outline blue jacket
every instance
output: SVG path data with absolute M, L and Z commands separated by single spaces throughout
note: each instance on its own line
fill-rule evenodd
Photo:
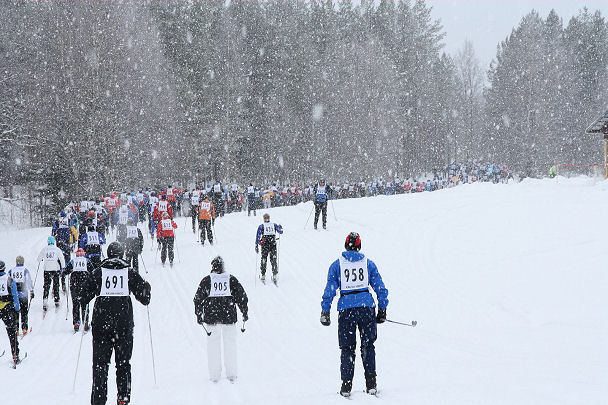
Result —
M 85 233 L 81 235 L 80 239 L 79 248 L 80 248 L 84 249 L 88 242 L 88 237 L 87 233 Z M 106 243 L 106 241 L 103 235 L 102 234 L 98 232 L 100 245 L 102 245 Z M 93 255 L 96 256 L 100 256 L 98 255 Z
M 260 242 L 263 236 L 264 232 L 264 224 L 260 224 L 258 228 L 256 235 L 256 244 L 257 246 Z M 275 232 L 282 234 L 283 230 L 282 226 L 275 223 L 274 226 Z
M 340 260 L 338 259 L 331 264 L 328 271 L 327 284 L 324 291 L 321 304 L 323 312 L 329 312 L 337 290 L 341 288 Z M 339 299 L 337 308 L 340 312 L 345 309 L 359 307 L 375 307 L 374 298 L 368 289 L 361 289 L 359 293 L 353 293 L 342 295 Z M 385 286 L 374 262 L 367 258 L 367 266 L 369 283 L 375 292 L 378 300 L 378 305 L 380 309 L 386 309 L 388 305 L 388 291 Z M 342 257 L 351 262 L 355 262 L 364 259 L 363 253 L 352 251 L 346 251 L 342 253 Z
M 13 298 L 13 302 L 14 310 L 19 312 L 20 308 L 19 295 L 17 285 L 15 281 L 11 279 L 10 280 L 10 284 L 11 294 Z M 4 276 L 7 272 L 3 271 L 1 273 L 0 271 L 0 276 Z

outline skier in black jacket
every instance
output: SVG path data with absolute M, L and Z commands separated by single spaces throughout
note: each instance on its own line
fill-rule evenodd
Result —
M 124 247 L 118 242 L 113 242 L 108 246 L 107 253 L 108 259 L 104 260 L 95 270 L 90 279 L 89 285 L 85 293 L 85 302 L 89 302 L 97 295 L 92 318 L 93 348 L 93 384 L 91 398 L 92 405 L 106 404 L 107 396 L 107 376 L 111 355 L 115 350 L 116 378 L 118 392 L 117 405 L 128 405 L 130 401 L 131 379 L 131 369 L 130 362 L 133 346 L 133 309 L 130 294 L 134 295 L 137 300 L 144 305 L 148 305 L 151 297 L 151 285 L 136 272 L 132 270 L 122 258 L 124 254 Z
M 222 258 L 218 256 L 211 263 L 211 274 L 202 279 L 194 298 L 195 312 L 199 324 L 208 324 L 208 366 L 211 381 L 216 382 L 220 379 L 222 369 L 221 362 L 221 341 L 223 337 L 224 355 L 224 364 L 227 378 L 232 382 L 237 378 L 236 330 L 237 315 L 236 304 L 241 309 L 243 322 L 248 321 L 248 298 L 242 286 L 236 277 L 225 272 Z

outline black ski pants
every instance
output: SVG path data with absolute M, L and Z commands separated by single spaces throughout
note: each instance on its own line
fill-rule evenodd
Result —
M 53 284 L 53 297 L 55 302 L 59 302 L 60 298 L 59 293 L 59 271 L 44 271 L 43 299 L 48 299 L 51 283 Z
M 317 227 L 318 220 L 319 218 L 319 214 L 322 213 L 322 221 L 323 227 L 325 227 L 327 222 L 327 201 L 325 202 L 316 202 L 314 203 L 315 207 L 315 213 L 314 224 L 315 230 Z
M 212 222 L 211 220 L 201 219 L 203 220 L 199 220 L 200 237 L 201 243 L 205 243 L 204 242 L 207 236 L 207 238 L 211 244 L 213 243 Z
M 192 229 L 194 233 L 196 231 L 196 227 L 197 213 L 196 206 L 192 206 L 190 210 L 190 214 L 192 222 Z
M 376 375 L 375 348 L 375 343 L 377 336 L 377 328 L 375 308 L 364 307 L 346 308 L 338 313 L 338 336 L 339 346 L 341 350 L 341 380 L 352 380 L 354 375 L 356 340 L 356 330 L 359 329 L 361 345 L 361 356 L 365 374 Z
M 108 372 L 111 356 L 114 351 L 114 355 L 116 368 L 116 378 L 118 397 L 123 400 L 130 401 L 131 383 L 131 367 L 130 363 L 133 347 L 133 330 L 128 330 L 116 332 L 112 331 L 107 331 L 102 328 L 93 328 L 93 382 L 91 400 L 91 405 L 105 405 L 107 400 L 107 384 Z
M 161 246 L 161 262 L 164 264 L 166 260 L 167 256 L 167 252 L 168 254 L 169 262 L 173 264 L 174 256 L 174 237 L 169 236 L 171 237 L 166 237 L 160 238 Z
M 271 265 L 273 274 L 278 274 L 277 253 L 277 248 L 276 243 L 272 242 L 266 242 L 262 244 L 261 261 L 261 274 L 265 275 L 266 271 L 268 256 L 270 256 Z
M 0 310 L 0 318 L 4 322 L 8 336 L 11 348 L 12 355 L 19 355 L 18 339 L 17 332 L 17 319 L 18 313 L 14 311 L 14 308 L 11 301 L 5 307 Z
M 90 276 L 87 272 L 81 271 L 73 272 L 70 277 L 70 290 L 72 299 L 73 319 L 73 324 L 88 323 L 88 314 L 86 314 L 86 309 L 87 303 L 84 298 L 84 293 Z
M 19 314 L 17 318 L 17 323 L 16 328 L 19 329 L 19 324 L 18 326 L 19 319 L 20 317 L 21 325 L 21 329 L 26 331 L 29 330 L 28 325 L 29 303 L 29 301 L 28 297 L 24 297 L 19 299 L 20 305 L 20 310 Z

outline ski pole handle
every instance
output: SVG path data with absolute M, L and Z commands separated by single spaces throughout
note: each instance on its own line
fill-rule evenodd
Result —
M 388 322 L 397 324 L 407 326 L 414 327 L 417 325 L 417 321 L 413 320 L 411 323 L 407 323 L 399 322 L 388 319 L 386 321 Z

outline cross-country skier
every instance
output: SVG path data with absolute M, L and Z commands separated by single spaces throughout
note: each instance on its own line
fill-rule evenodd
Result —
M 388 291 L 385 287 L 376 265 L 359 252 L 361 248 L 361 240 L 359 234 L 352 232 L 347 236 L 345 243 L 345 250 L 339 258 L 331 264 L 328 272 L 327 281 L 321 304 L 322 310 L 320 321 L 324 326 L 330 326 L 330 308 L 337 289 L 341 291 L 338 303 L 338 338 L 341 351 L 341 373 L 342 385 L 339 393 L 346 397 L 350 396 L 354 374 L 356 339 L 356 329 L 359 329 L 361 345 L 362 360 L 365 373 L 366 391 L 372 395 L 376 394 L 376 384 L 375 343 L 377 335 L 377 324 L 382 323 L 386 320 L 386 310 L 388 303 Z M 377 297 L 379 310 L 376 316 L 374 299 L 369 290 L 369 285 L 373 288 Z
M 202 279 L 194 298 L 195 313 L 199 324 L 208 324 L 207 330 L 211 333 L 208 337 L 208 368 L 211 381 L 216 382 L 220 379 L 222 370 L 221 359 L 222 355 L 221 348 L 223 339 L 223 354 L 226 376 L 232 383 L 237 377 L 237 357 L 236 340 L 237 304 L 242 314 L 243 323 L 248 320 L 248 298 L 242 286 L 236 277 L 225 272 L 223 259 L 218 255 L 211 263 L 211 273 Z
M 47 240 L 47 247 L 43 248 L 39 254 L 37 260 L 39 262 L 43 261 L 44 265 L 43 306 L 44 315 L 48 309 L 48 298 L 51 282 L 53 285 L 53 294 L 56 312 L 58 310 L 60 297 L 59 296 L 59 274 L 62 268 L 65 267 L 65 262 L 63 252 L 55 246 L 55 239 L 53 236 L 49 236 Z
M 250 183 L 250 184 L 247 188 L 247 198 L 248 212 L 248 216 L 250 216 L 252 210 L 255 217 L 256 215 L 256 190 L 252 183 Z
M 27 334 L 29 329 L 28 327 L 29 299 L 34 297 L 34 288 L 30 271 L 24 265 L 24 260 L 23 256 L 16 256 L 16 266 L 9 270 L 9 277 L 16 283 L 19 297 L 20 309 L 20 316 L 17 317 L 16 324 L 17 322 L 16 328 L 18 332 L 19 328 L 19 320 L 21 323 L 21 330 L 23 335 Z
M 89 259 L 85 257 L 85 251 L 79 248 L 76 253 L 76 257 L 69 262 L 63 271 L 63 274 L 67 275 L 71 274 L 70 279 L 70 290 L 72 297 L 74 331 L 77 332 L 83 322 L 84 324 L 84 330 L 89 331 L 88 315 L 86 312 L 86 306 L 88 301 L 84 302 L 84 293 L 88 285 L 89 279 L 94 269 L 94 265 Z
M 212 225 L 214 224 L 216 217 L 215 207 L 213 203 L 206 196 L 205 199 L 199 204 L 198 209 L 199 226 L 200 234 L 200 241 L 203 246 L 207 235 L 210 244 L 213 244 L 213 240 Z
M 331 188 L 326 184 L 324 179 L 321 179 L 319 183 L 315 186 L 313 191 L 314 197 L 315 214 L 314 221 L 314 229 L 317 229 L 317 225 L 320 213 L 322 213 L 322 221 L 323 229 L 326 229 L 327 217 L 327 207 L 328 195 L 331 190 Z
M 138 273 L 138 256 L 142 253 L 144 240 L 143 235 L 140 229 L 135 225 L 137 223 L 130 217 L 127 222 L 125 240 L 125 259 L 128 264 Z
M 161 261 L 164 267 L 167 256 L 167 250 L 168 254 L 170 266 L 173 266 L 174 254 L 174 244 L 175 234 L 173 229 L 177 228 L 177 224 L 170 218 L 168 212 L 163 212 L 161 221 L 158 223 L 157 230 L 157 237 L 160 244 L 161 254 Z
M 11 347 L 14 364 L 19 364 L 19 351 L 17 335 L 18 329 L 17 330 L 18 324 L 17 318 L 20 307 L 19 297 L 16 282 L 10 278 L 3 261 L 0 261 L 0 318 L 4 322 Z
M 130 294 L 134 295 L 137 300 L 144 305 L 148 305 L 151 297 L 151 285 L 136 272 L 132 270 L 122 258 L 124 254 L 124 248 L 119 242 L 112 242 L 107 249 L 107 259 L 102 262 L 100 267 L 94 270 L 84 294 L 84 302 L 88 303 L 96 296 L 92 319 L 93 349 L 93 381 L 91 399 L 91 405 L 105 405 L 107 398 L 107 381 L 109 364 L 113 351 L 116 366 L 117 400 L 117 405 L 126 405 L 130 403 L 131 385 L 131 368 L 130 363 L 133 347 L 133 309 Z
M 272 267 L 273 277 L 272 275 L 273 282 L 277 282 L 278 273 L 277 254 L 276 234 L 283 234 L 283 229 L 281 225 L 270 222 L 270 215 L 267 213 L 263 214 L 264 223 L 257 228 L 255 250 L 258 254 L 260 245 L 262 246 L 261 269 L 261 280 L 265 282 L 265 276 L 268 256 L 269 254 Z
M 192 229 L 194 234 L 196 231 L 196 224 L 197 210 L 200 202 L 201 190 L 197 188 L 195 189 L 193 188 L 190 194 L 190 214 L 192 222 Z
M 102 250 L 101 245 L 105 245 L 106 241 L 103 235 L 95 230 L 95 226 L 90 225 L 87 232 L 80 237 L 79 248 L 83 249 L 86 253 L 86 257 L 92 261 L 96 268 L 101 262 L 101 258 Z

